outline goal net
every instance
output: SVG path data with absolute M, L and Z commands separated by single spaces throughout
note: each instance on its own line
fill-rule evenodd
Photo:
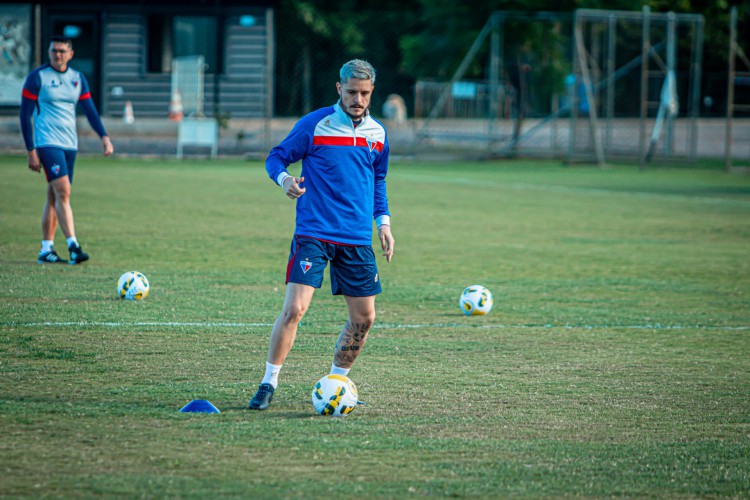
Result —
M 189 117 L 204 117 L 203 111 L 204 95 L 204 71 L 205 65 L 204 56 L 186 56 L 175 58 L 172 62 L 171 93 L 173 102 L 179 96 L 183 109 L 184 114 Z

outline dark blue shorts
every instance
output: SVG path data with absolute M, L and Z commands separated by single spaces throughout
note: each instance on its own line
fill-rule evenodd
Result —
M 77 152 L 73 150 L 67 150 L 55 147 L 39 147 L 37 152 L 46 175 L 48 182 L 52 181 L 67 175 L 72 184 L 75 161 Z
M 330 262 L 330 274 L 332 294 L 359 297 L 373 296 L 382 292 L 374 253 L 371 246 L 365 246 L 335 244 L 309 237 L 295 235 L 291 245 L 289 261 L 287 266 L 286 283 L 290 282 L 307 285 L 317 288 L 321 287 L 326 266 Z

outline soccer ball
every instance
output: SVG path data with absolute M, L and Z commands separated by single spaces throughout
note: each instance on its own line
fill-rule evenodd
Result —
M 343 417 L 352 412 L 358 403 L 358 391 L 356 385 L 347 377 L 343 375 L 333 374 L 329 374 L 320 379 L 315 385 L 312 394 L 312 403 L 318 413 L 327 416 Z
M 491 292 L 483 286 L 479 285 L 475 285 L 465 288 L 460 297 L 459 302 L 459 306 L 465 315 L 485 315 L 489 313 L 493 305 L 493 298 Z
M 125 273 L 119 278 L 117 286 L 117 294 L 121 299 L 130 300 L 140 300 L 145 299 L 148 295 L 150 288 L 149 282 L 145 275 L 137 271 L 130 271 Z

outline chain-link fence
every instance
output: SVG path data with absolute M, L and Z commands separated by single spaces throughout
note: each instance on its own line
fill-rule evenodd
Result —
M 495 12 L 464 46 L 449 46 L 437 35 L 423 35 L 419 44 L 431 51 L 460 53 L 463 58 L 452 73 L 418 78 L 404 64 L 403 33 L 419 32 L 419 20 L 402 12 L 359 11 L 341 18 L 332 15 L 317 19 L 314 12 L 278 11 L 276 26 L 275 117 L 297 117 L 338 100 L 335 87 L 341 65 L 354 57 L 370 61 L 378 72 L 371 108 L 372 115 L 385 120 L 402 151 L 462 151 L 469 155 L 541 155 L 600 162 L 613 158 L 645 160 L 694 159 L 699 156 L 721 156 L 722 150 L 701 150 L 700 139 L 714 135 L 701 132 L 702 127 L 715 128 L 715 124 L 700 120 L 703 116 L 721 116 L 725 109 L 726 74 L 715 71 L 703 74 L 704 19 L 700 14 L 653 13 L 646 8 L 637 12 L 582 10 L 571 13 L 535 13 Z M 391 116 L 394 95 L 399 96 L 408 124 L 397 127 Z M 710 90 L 706 93 L 701 86 L 707 83 Z
M 642 12 L 627 12 L 580 10 L 573 16 L 562 14 L 527 14 L 496 12 L 488 21 L 449 82 L 416 82 L 415 109 L 427 116 L 419 131 L 419 139 L 433 143 L 483 144 L 490 153 L 510 155 L 525 154 L 549 154 L 602 162 L 608 157 L 650 158 L 653 153 L 691 158 L 696 156 L 694 145 L 700 88 L 700 64 L 703 30 L 702 15 L 651 14 L 647 9 Z M 468 67 L 484 58 L 487 69 L 487 80 L 473 81 L 465 78 Z M 463 122 L 459 128 L 453 118 L 477 120 L 473 128 Z M 677 109 L 687 118 L 678 124 Z M 666 112 L 662 100 L 671 104 Z

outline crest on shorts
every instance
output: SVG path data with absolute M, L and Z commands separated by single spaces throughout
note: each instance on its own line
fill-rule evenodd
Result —
M 59 173 L 60 169 L 61 168 L 59 164 L 55 164 L 51 166 L 51 168 L 52 172 L 56 175 Z
M 305 273 L 306 274 L 312 266 L 312 264 L 309 260 L 305 259 L 306 260 L 299 262 L 304 274 Z

